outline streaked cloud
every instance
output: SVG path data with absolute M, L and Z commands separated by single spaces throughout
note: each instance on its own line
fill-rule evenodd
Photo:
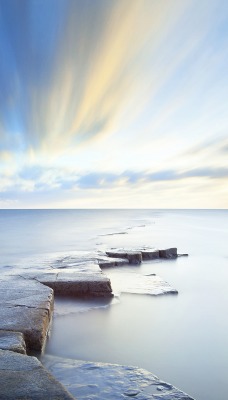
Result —
M 197 206 L 197 190 L 199 205 L 226 207 L 228 202 L 227 185 L 228 114 L 227 108 L 228 75 L 227 70 L 228 48 L 228 6 L 226 0 L 174 0 L 169 2 L 165 0 L 39 0 L 0 0 L 0 192 L 5 196 L 0 203 L 6 206 L 15 200 L 18 205 L 55 204 L 56 192 L 61 206 L 75 206 L 92 203 L 102 195 L 105 206 L 126 205 L 133 191 L 137 204 L 156 206 L 163 204 L 168 208 L 171 194 L 179 206 L 191 200 L 193 207 Z M 221 199 L 215 199 L 215 190 Z M 170 196 L 165 200 L 167 190 Z

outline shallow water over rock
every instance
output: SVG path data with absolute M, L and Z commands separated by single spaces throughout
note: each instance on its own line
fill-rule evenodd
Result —
M 153 400 L 157 399 L 170 400 L 194 400 L 185 393 L 171 385 L 161 380 L 148 371 L 135 367 L 119 365 L 89 362 L 55 357 L 45 356 L 42 360 L 44 364 L 59 381 L 79 400 L 109 400 L 135 398 L 138 400 Z

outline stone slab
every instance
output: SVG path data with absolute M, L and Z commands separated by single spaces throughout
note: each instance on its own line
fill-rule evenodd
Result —
M 43 360 L 46 367 L 78 400 L 112 400 L 134 398 L 138 400 L 193 400 L 193 398 L 172 385 L 161 380 L 150 372 L 139 368 L 119 365 L 71 360 L 48 356 L 45 356 Z
M 67 272 L 65 271 L 58 274 L 57 280 L 55 284 L 55 290 L 54 288 L 56 294 L 67 294 L 78 297 L 82 296 L 103 297 L 108 297 L 112 296 L 112 290 L 111 286 L 110 279 L 101 273 L 96 275 L 97 274 L 91 274 L 87 273 L 85 274 L 74 272 Z
M 159 250 L 159 257 L 162 258 L 169 259 L 176 258 L 178 257 L 177 252 L 177 248 L 170 248 L 166 249 L 163 249 Z
M 23 277 L 27 279 L 32 279 L 53 289 L 56 295 L 76 297 L 112 297 L 112 292 L 111 283 L 108 277 L 104 275 L 97 263 L 93 263 L 86 261 L 82 262 L 82 259 L 72 258 L 67 257 L 62 260 L 62 263 L 59 259 L 54 268 L 47 270 L 49 271 L 42 272 L 38 269 L 23 273 Z M 67 261 L 70 264 L 67 266 Z
M 158 259 L 159 257 L 159 250 L 155 249 L 140 249 L 140 250 L 142 254 L 142 260 L 144 261 Z
M 23 400 L 27 399 L 32 400 L 72 400 L 74 398 L 42 365 L 36 358 L 12 352 L 7 350 L 3 351 L 0 350 L 0 399 L 9 400 Z
M 116 258 L 120 258 L 124 259 L 124 258 L 128 259 L 130 265 L 131 264 L 140 264 L 142 261 L 142 255 L 141 251 L 136 251 L 120 249 L 114 249 L 116 250 L 112 250 L 106 251 L 106 253 L 109 257 Z
M 97 259 L 99 267 L 101 268 L 105 268 L 119 266 L 124 266 L 129 264 L 129 261 L 126 257 L 125 259 L 119 258 L 114 258 L 105 256 L 101 256 L 103 257 Z
M 23 354 L 26 354 L 26 346 L 23 334 L 19 332 L 3 331 L 5 330 L 1 331 L 0 332 L 0 349 L 3 350 L 8 350 Z
M 33 350 L 42 351 L 45 344 L 47 334 L 52 315 L 54 298 L 53 295 L 53 290 L 35 281 L 14 277 L 14 279 L 4 280 L 0 281 L 0 330 L 4 330 L 23 333 L 26 344 L 28 350 Z
M 147 275 L 143 275 L 133 272 L 129 272 L 121 271 L 121 273 L 112 274 L 111 278 L 112 280 L 112 284 L 113 290 L 115 294 L 125 293 L 138 294 L 152 295 L 154 296 L 168 294 L 178 294 L 178 291 L 174 288 L 170 286 L 167 282 L 160 277 L 154 274 Z
M 56 295 L 68 296 L 77 297 L 112 297 L 112 290 L 110 280 L 108 277 L 103 274 L 98 265 L 96 265 L 96 268 L 99 268 L 99 271 L 90 272 L 90 267 L 87 271 L 84 266 L 84 272 L 81 272 L 76 269 L 63 269 L 56 273 L 53 272 L 52 278 L 50 272 L 47 277 L 46 274 L 36 276 L 36 280 L 45 285 L 51 287 Z
M 141 247 L 143 248 L 138 248 L 134 250 L 119 249 L 115 249 L 106 251 L 106 253 L 109 257 L 113 257 L 118 258 L 116 257 L 124 258 L 122 259 L 127 258 L 128 259 L 130 264 L 139 264 L 143 261 L 156 259 L 160 258 L 167 259 L 173 259 L 178 257 L 177 250 L 177 248 L 172 248 L 162 249 L 160 250 L 152 248 L 146 247 Z

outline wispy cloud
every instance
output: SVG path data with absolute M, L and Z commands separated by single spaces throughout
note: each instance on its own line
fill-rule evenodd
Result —
M 227 203 L 226 184 L 228 164 L 227 157 L 228 145 L 227 138 L 228 122 L 227 105 L 228 77 L 227 68 L 228 46 L 228 9 L 226 0 L 175 0 L 171 1 L 133 0 L 47 0 L 34 1 L 30 0 L 0 0 L 0 190 L 10 200 L 27 193 L 32 204 L 37 194 L 49 202 L 59 193 L 59 199 L 67 204 L 64 192 L 74 201 L 76 192 L 85 194 L 92 201 L 96 193 L 105 193 L 107 204 L 114 204 L 117 197 L 126 203 L 131 191 L 140 192 L 144 199 L 153 198 L 156 191 L 159 206 L 161 200 L 155 187 L 161 185 L 163 194 L 166 188 L 174 193 L 173 198 L 179 199 L 182 191 L 188 199 L 190 187 L 198 191 L 198 182 L 211 193 L 208 183 L 212 181 L 223 194 L 223 205 Z

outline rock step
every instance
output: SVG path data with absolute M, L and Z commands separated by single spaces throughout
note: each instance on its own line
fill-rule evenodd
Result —
M 0 399 L 9 400 L 25 399 L 34 400 L 73 400 L 74 398 L 42 365 L 37 359 L 37 358 L 20 354 L 5 350 L 4 351 L 0 350 Z
M 0 349 L 3 350 L 8 350 L 23 354 L 26 354 L 26 345 L 25 343 L 24 336 L 21 332 L 17 332 L 7 331 L 2 330 L 1 332 L 0 330 Z
M 140 264 L 142 261 L 142 255 L 141 251 L 132 251 L 120 250 L 117 250 L 113 251 L 106 251 L 106 253 L 109 257 L 116 258 L 122 258 L 122 259 L 126 258 L 129 262 L 129 264 Z
M 159 257 L 162 258 L 169 259 L 173 258 L 177 258 L 178 254 L 177 256 L 177 248 L 167 248 L 169 249 L 165 249 L 159 250 Z
M 0 313 L 1 317 L 0 322 L 0 331 L 8 331 L 19 332 L 23 334 L 27 349 L 28 350 L 33 350 L 42 351 L 46 341 L 47 332 L 48 332 L 53 310 L 54 297 L 52 289 L 40 284 L 39 282 L 14 277 L 14 279 L 9 279 L 5 281 L 0 281 Z
M 156 259 L 159 258 L 159 250 L 153 249 L 143 249 L 141 250 L 140 250 L 142 254 L 142 257 L 143 261 Z
M 90 273 L 92 272 L 78 272 L 71 269 L 64 269 L 59 272 L 55 272 L 46 274 L 37 274 L 30 277 L 32 277 L 44 285 L 48 286 L 54 290 L 55 295 L 78 297 L 112 297 L 112 289 L 110 279 L 103 274 L 101 270 L 98 272 Z
M 129 261 L 126 257 L 125 259 L 119 258 L 115 258 L 102 256 L 101 258 L 97 258 L 98 264 L 100 268 L 105 268 L 109 267 L 122 266 L 130 264 L 129 263 Z
M 177 250 L 177 248 L 170 248 L 158 250 L 158 249 L 141 248 L 134 251 L 133 250 L 127 251 L 129 250 L 119 249 L 106 251 L 107 256 L 112 258 L 116 258 L 127 259 L 130 265 L 131 264 L 139 264 L 143 261 L 156 259 L 160 258 L 167 259 L 173 259 L 178 257 Z M 98 261 L 99 265 L 102 266 L 102 265 L 103 264 Z

